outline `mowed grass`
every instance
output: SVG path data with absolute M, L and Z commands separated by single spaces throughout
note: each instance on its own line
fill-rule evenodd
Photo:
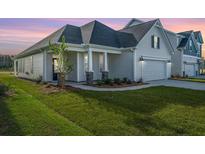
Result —
M 196 91 L 192 90 L 168 87 L 156 87 L 133 91 L 119 92 L 99 92 L 76 90 L 70 90 L 53 94 L 46 94 L 42 92 L 41 86 L 29 81 L 18 79 L 5 73 L 0 75 L 0 81 L 12 87 L 15 91 L 15 95 L 2 99 L 0 103 L 0 134 L 3 135 L 205 135 L 205 91 Z

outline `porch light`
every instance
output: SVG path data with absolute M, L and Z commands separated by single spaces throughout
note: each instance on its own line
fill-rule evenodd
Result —
M 139 61 L 143 62 L 144 61 L 143 57 L 140 57 Z

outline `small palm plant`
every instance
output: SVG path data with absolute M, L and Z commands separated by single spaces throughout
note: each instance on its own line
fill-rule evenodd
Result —
M 58 58 L 57 57 L 57 62 L 58 66 L 57 64 L 58 80 L 58 86 L 61 86 L 59 87 L 64 88 L 65 86 L 65 75 L 70 73 L 73 69 L 73 67 L 69 59 L 69 55 L 68 50 L 67 51 L 68 46 L 65 42 L 65 38 L 63 35 L 62 39 L 62 43 L 58 44 L 52 44 L 50 40 L 49 43 L 49 49 L 54 52 L 54 53 Z

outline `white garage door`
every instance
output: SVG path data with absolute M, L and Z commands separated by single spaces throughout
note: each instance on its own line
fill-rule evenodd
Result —
M 191 76 L 195 76 L 195 68 L 194 64 L 185 64 L 185 75 Z
M 143 81 L 159 80 L 167 78 L 166 77 L 166 65 L 164 64 L 167 64 L 163 61 L 156 61 L 146 60 L 142 63 L 144 63 L 143 66 Z

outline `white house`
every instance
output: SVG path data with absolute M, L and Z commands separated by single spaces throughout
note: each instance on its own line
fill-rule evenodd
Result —
M 159 19 L 145 22 L 136 19 L 132 19 L 122 30 L 117 31 L 97 21 L 94 21 L 79 27 L 71 25 L 66 25 L 49 36 L 17 55 L 14 62 L 15 68 L 15 75 L 22 78 L 35 79 L 41 77 L 45 81 L 51 82 L 57 79 L 56 65 L 57 65 L 56 59 L 58 58 L 53 52 L 48 50 L 49 40 L 53 43 L 61 43 L 63 35 L 68 46 L 68 56 L 73 65 L 73 70 L 66 78 L 66 80 L 78 82 L 109 78 L 122 78 L 126 77 L 131 80 L 136 81 L 142 80 L 145 81 L 165 79 L 169 78 L 171 76 L 172 68 L 173 56 L 176 51 L 176 48 L 170 38 L 167 31 L 163 27 Z

